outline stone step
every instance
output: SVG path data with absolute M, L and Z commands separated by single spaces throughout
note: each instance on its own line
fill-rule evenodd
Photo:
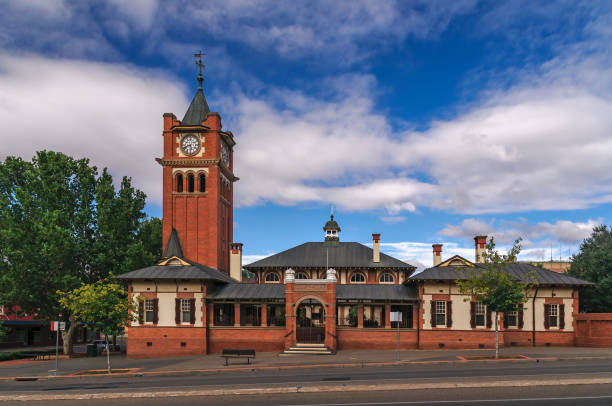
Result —
M 331 355 L 335 354 L 332 351 L 328 350 L 321 351 L 315 352 L 311 351 L 295 350 L 286 350 L 278 355 L 281 355 L 279 356 L 296 355 Z
M 332 355 L 335 353 L 332 351 L 323 344 L 296 344 L 296 346 L 291 347 L 278 355 L 306 354 L 309 355 Z
M 294 346 L 298 347 L 309 348 L 326 348 L 325 344 L 321 343 L 298 343 Z

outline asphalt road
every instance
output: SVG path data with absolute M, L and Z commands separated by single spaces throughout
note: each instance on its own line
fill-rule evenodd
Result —
M 332 368 L 277 370 L 257 370 L 234 372 L 168 375 L 120 376 L 92 376 L 76 378 L 66 378 L 44 379 L 36 381 L 22 381 L 6 380 L 0 381 L 0 395 L 21 394 L 34 394 L 128 392 L 176 391 L 226 388 L 290 387 L 322 385 L 343 385 L 388 383 L 416 383 L 446 381 L 460 382 L 465 381 L 491 381 L 513 379 L 551 379 L 612 377 L 612 360 L 574 360 L 572 361 L 519 361 L 521 362 L 434 364 L 355 368 Z
M 122 405 L 145 406 L 172 406 L 213 405 L 236 406 L 240 405 L 257 406 L 276 406 L 280 405 L 301 406 L 395 406 L 408 405 L 413 406 L 430 405 L 471 406 L 486 405 L 501 406 L 514 405 L 521 406 L 534 405 L 539 406 L 548 405 L 563 406 L 576 405 L 595 406 L 612 404 L 612 385 L 574 385 L 570 386 L 554 386 L 519 388 L 459 389 L 433 390 L 352 392 L 316 393 L 310 394 L 302 393 L 275 395 L 207 397 L 156 398 L 142 399 L 113 399 L 61 401 L 39 401 L 27 402 L 32 405 L 59 405 L 74 406 L 86 404 L 90 406 L 111 406 Z M 7 402 L 2 405 L 23 405 L 23 402 Z

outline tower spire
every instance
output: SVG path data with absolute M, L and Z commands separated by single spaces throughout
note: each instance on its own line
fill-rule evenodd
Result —
M 202 61 L 202 56 L 205 55 L 201 50 L 194 54 L 194 56 L 196 59 L 195 63 L 199 70 L 199 72 L 197 78 L 199 84 L 198 87 L 199 90 L 202 90 L 202 84 L 204 79 L 202 73 L 202 71 L 205 66 L 203 62 Z
M 198 82 L 198 88 L 194 97 L 182 121 L 182 125 L 192 126 L 196 125 L 197 126 L 202 125 L 202 122 L 205 121 L 210 111 L 210 109 L 205 98 L 202 84 L 204 79 L 202 73 L 202 71 L 205 66 L 201 59 L 204 54 L 202 51 L 199 51 L 193 55 L 196 59 L 195 63 L 198 68 L 198 74 L 197 78 Z

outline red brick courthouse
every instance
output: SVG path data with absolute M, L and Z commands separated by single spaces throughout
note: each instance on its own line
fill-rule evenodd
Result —
M 163 168 L 163 229 L 164 257 L 155 265 L 127 273 L 118 277 L 129 282 L 129 292 L 134 299 L 140 297 L 139 320 L 129 327 L 127 348 L 129 357 L 157 357 L 220 352 L 222 348 L 251 348 L 261 351 L 291 351 L 306 346 L 332 352 L 339 349 L 396 349 L 396 322 L 390 322 L 390 312 L 401 312 L 401 346 L 406 349 L 425 348 L 484 348 L 494 346 L 494 322 L 492 313 L 482 304 L 460 295 L 454 281 L 468 270 L 482 267 L 478 262 L 486 237 L 475 237 L 475 262 L 456 256 L 442 262 L 442 245 L 433 245 L 434 267 L 412 276 L 416 267 L 380 252 L 380 234 L 372 234 L 372 248 L 356 242 L 340 241 L 341 228 L 332 216 L 325 224 L 321 241 L 302 244 L 243 267 L 255 278 L 243 281 L 242 244 L 233 242 L 233 187 L 238 178 L 233 173 L 235 139 L 231 132 L 223 130 L 220 115 L 210 111 L 203 92 L 200 73 L 198 89 L 182 121 L 169 113 L 164 114 L 163 157 L 156 160 Z M 575 345 L 578 321 L 580 331 L 587 335 L 598 320 L 578 320 L 578 287 L 591 283 L 525 264 L 513 264 L 506 270 L 519 279 L 534 271 L 537 282 L 522 310 L 499 316 L 502 345 Z

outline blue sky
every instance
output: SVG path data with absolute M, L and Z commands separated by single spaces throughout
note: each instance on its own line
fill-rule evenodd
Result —
M 342 229 L 341 240 L 368 243 L 374 231 L 382 234 L 383 250 L 418 266 L 431 264 L 431 242 L 443 242 L 445 257 L 457 253 L 472 259 L 474 234 L 495 235 L 503 248 L 519 235 L 525 239 L 522 259 L 562 258 L 574 252 L 595 224 L 610 223 L 612 204 L 612 75 L 609 45 L 612 39 L 612 4 L 608 1 L 374 1 L 327 2 L 110 0 L 106 1 L 8 1 L 0 18 L 0 119 L 6 128 L 0 134 L 0 159 L 10 154 L 30 158 L 37 149 L 55 149 L 109 168 L 116 179 L 127 174 L 148 196 L 147 213 L 161 216 L 161 168 L 152 160 L 161 154 L 162 113 L 173 112 L 181 118 L 194 92 L 196 72 L 192 54 L 201 48 L 206 52 L 205 89 L 210 108 L 222 114 L 224 127 L 236 134 L 235 172 L 241 179 L 235 186 L 235 240 L 245 244 L 246 262 L 306 241 L 320 240 L 332 204 Z

